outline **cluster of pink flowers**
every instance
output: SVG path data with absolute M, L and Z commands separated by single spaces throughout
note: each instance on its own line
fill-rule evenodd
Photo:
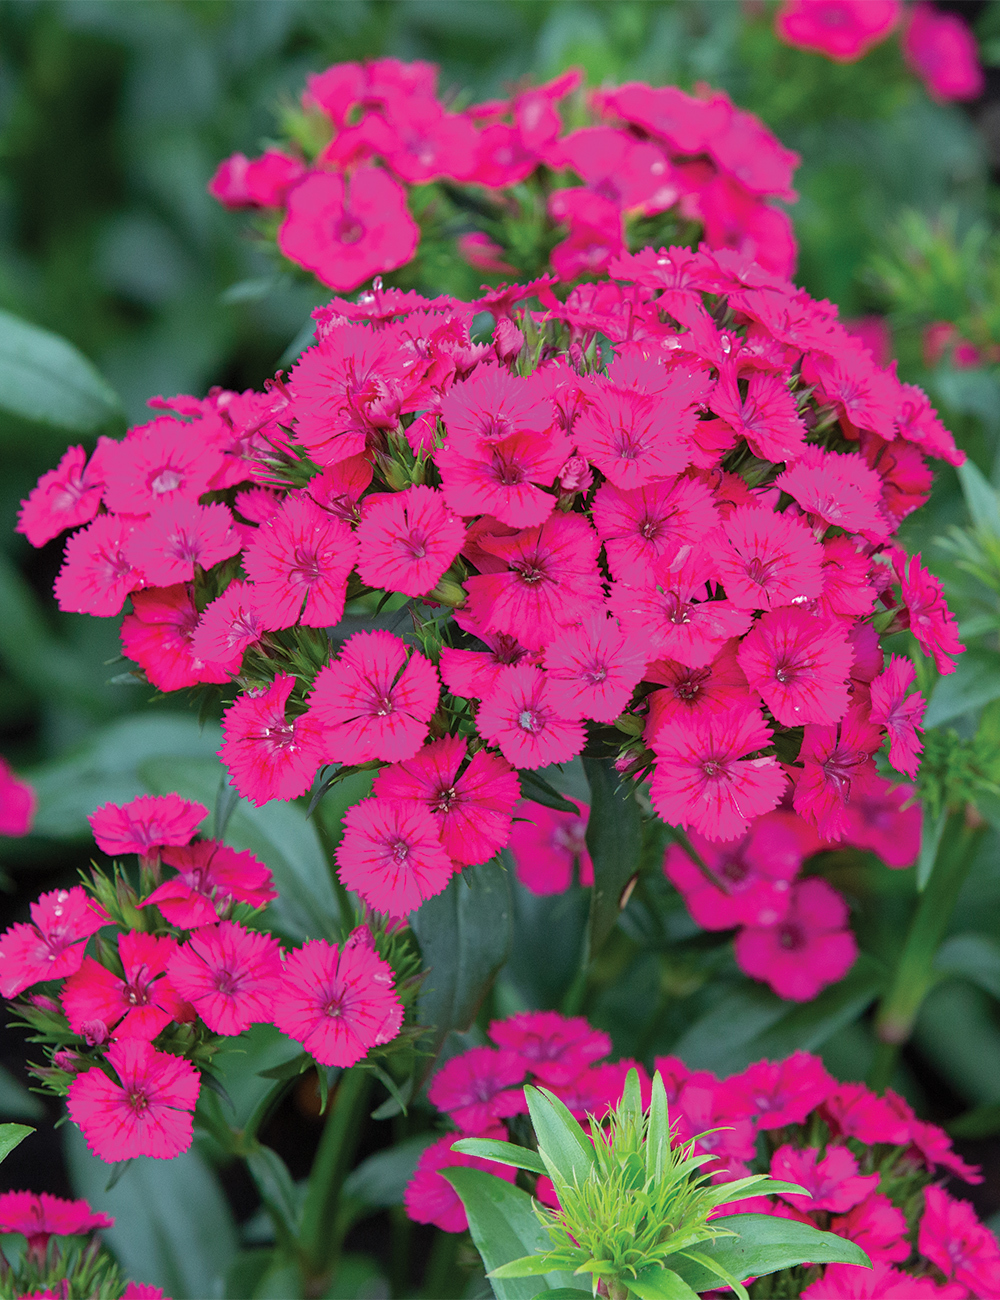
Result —
M 798 162 L 753 115 L 736 108 L 725 93 L 706 90 L 693 97 L 674 87 L 655 88 L 639 82 L 593 92 L 584 104 L 578 71 L 571 71 L 544 85 L 452 113 L 436 94 L 437 69 L 431 64 L 386 60 L 339 64 L 308 78 L 302 102 L 309 126 L 310 153 L 297 144 L 251 160 L 239 153 L 221 163 L 208 188 L 226 207 L 263 209 L 280 215 L 276 241 L 283 255 L 342 292 L 412 260 L 423 237 L 457 238 L 458 251 L 471 265 L 489 272 L 535 274 L 547 263 L 564 281 L 604 274 L 613 258 L 649 238 L 649 222 L 698 225 L 709 247 L 738 249 L 780 275 L 794 268 L 796 248 L 789 218 L 768 199 L 795 200 L 790 178 Z M 408 188 L 446 182 L 455 229 L 441 219 L 443 194 L 430 203 L 422 192 L 419 226 L 407 206 Z M 506 239 L 507 220 L 521 220 L 530 211 L 535 249 L 532 266 L 523 266 L 524 238 Z M 572 121 L 588 123 L 565 132 L 558 104 L 573 95 Z M 470 218 L 492 211 L 484 229 L 470 229 Z M 456 208 L 454 193 L 466 196 Z
M 860 1083 L 835 1081 L 818 1058 L 800 1050 L 781 1062 L 761 1061 L 722 1081 L 709 1071 L 689 1069 L 678 1057 L 656 1058 L 654 1065 L 666 1083 L 674 1141 L 697 1139 L 697 1150 L 714 1158 L 705 1168 L 719 1184 L 762 1172 L 806 1188 L 807 1196 L 763 1197 L 719 1207 L 717 1214 L 752 1212 L 798 1220 L 856 1241 L 874 1261 L 873 1272 L 836 1264 L 800 1273 L 805 1300 L 959 1300 L 996 1294 L 1000 1280 L 1000 1247 L 968 1202 L 956 1199 L 939 1184 L 948 1175 L 979 1183 L 980 1173 L 957 1156 L 944 1130 L 918 1119 L 906 1100 L 889 1090 L 882 1098 Z M 425 1150 L 404 1196 L 409 1217 L 457 1233 L 467 1227 L 463 1204 L 439 1170 L 456 1165 L 473 1165 L 512 1180 L 514 1169 L 451 1151 L 456 1138 L 474 1136 L 524 1141 L 525 1082 L 550 1088 L 581 1121 L 599 1122 L 620 1099 L 628 1069 L 637 1068 L 646 1105 L 651 1081 L 642 1064 L 631 1060 L 605 1062 L 611 1039 L 581 1018 L 565 1018 L 554 1012 L 524 1012 L 489 1025 L 490 1046 L 476 1047 L 448 1061 L 432 1079 L 428 1095 L 454 1127 Z M 550 1181 L 541 1176 L 533 1192 L 543 1204 L 558 1204 Z
M 73 448 L 24 503 L 19 528 L 38 543 L 75 524 L 55 590 L 61 608 L 111 617 L 131 598 L 122 647 L 160 689 L 232 681 L 240 693 L 224 714 L 221 756 L 239 793 L 258 803 L 304 794 L 319 771 L 377 770 L 371 795 L 350 808 L 338 854 L 341 881 L 375 911 L 399 918 L 445 888 L 454 871 L 489 858 L 508 842 L 519 786 L 516 771 L 569 761 L 591 742 L 616 749 L 623 777 L 650 777 L 652 806 L 663 819 L 714 841 L 736 841 L 785 801 L 829 843 L 849 833 L 852 806 L 880 789 L 874 758 L 887 739 L 892 767 L 912 778 L 919 765 L 922 705 L 910 659 L 884 655 L 879 635 L 907 627 L 944 673 L 961 647 L 938 580 L 891 542 L 898 523 L 927 498 L 932 478 L 924 454 L 963 459 L 923 393 L 880 366 L 837 320 L 835 310 L 731 252 L 672 248 L 621 257 L 612 267 L 617 282 L 576 287 L 562 303 L 546 283 L 489 292 L 475 304 L 379 290 L 317 310 L 318 342 L 269 391 L 156 401 L 167 413 L 84 456 Z M 410 598 L 410 636 L 378 628 L 337 637 L 346 601 Z M 469 324 L 483 310 L 495 318 L 492 342 L 472 340 Z M 543 309 L 515 310 L 533 292 Z
M 194 837 L 209 810 L 175 795 L 140 797 L 121 807 L 107 804 L 90 817 L 97 845 L 110 856 L 139 855 L 141 884 L 137 893 L 119 873 L 113 882 L 95 870 L 93 897 L 81 886 L 44 893 L 31 907 L 31 923 L 16 923 L 0 937 L 0 996 L 11 999 L 33 990 L 15 1009 L 49 1046 L 51 1066 L 38 1069 L 38 1077 L 57 1094 L 67 1094 L 69 1112 L 95 1154 L 110 1162 L 142 1155 L 168 1159 L 188 1149 L 200 1086 L 199 1068 L 207 1064 L 222 1038 L 237 1035 L 254 1023 L 272 1023 L 301 1044 L 318 1064 L 348 1067 L 398 1034 L 404 1013 L 391 965 L 378 954 L 371 930 L 362 924 L 340 945 L 317 939 L 286 953 L 272 935 L 247 924 L 275 895 L 269 870 L 249 852 L 237 852 L 217 840 Z
M 925 0 L 906 7 L 901 0 L 783 0 L 775 17 L 775 29 L 780 39 L 789 45 L 821 53 L 838 62 L 854 62 L 901 27 L 901 46 L 906 63 L 919 76 L 932 98 L 942 102 L 974 99 L 983 93 L 986 81 L 979 62 L 976 41 L 965 21 L 956 13 L 941 11 Z

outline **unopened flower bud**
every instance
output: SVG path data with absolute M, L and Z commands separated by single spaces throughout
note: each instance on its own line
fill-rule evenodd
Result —
M 497 322 L 493 337 L 494 348 L 498 358 L 502 364 L 509 365 L 515 360 L 522 350 L 525 344 L 525 336 L 517 326 L 509 318 L 503 318 Z
M 561 489 L 565 492 L 574 493 L 587 491 L 593 480 L 593 475 L 588 463 L 584 458 L 577 456 L 571 456 L 565 463 L 559 472 L 558 479 Z
M 111 1034 L 102 1020 L 87 1020 L 81 1026 L 81 1035 L 88 1046 L 100 1046 L 108 1042 Z

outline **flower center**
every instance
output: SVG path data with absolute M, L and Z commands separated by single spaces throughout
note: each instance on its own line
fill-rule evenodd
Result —
M 182 475 L 174 469 L 164 468 L 151 480 L 150 485 L 151 490 L 154 494 L 159 495 L 174 491 L 179 487 L 182 481 Z
M 543 727 L 542 721 L 538 713 L 530 708 L 526 708 L 519 713 L 517 721 L 518 727 L 530 734 L 534 734 L 541 731 Z

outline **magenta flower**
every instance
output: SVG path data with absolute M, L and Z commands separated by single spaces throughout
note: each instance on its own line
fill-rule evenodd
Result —
M 399 762 L 415 755 L 428 732 L 428 723 L 438 703 L 440 688 L 436 670 L 424 656 L 414 650 L 408 654 L 406 645 L 396 636 L 381 630 L 355 633 L 344 643 L 339 657 L 320 670 L 309 700 L 311 714 L 322 728 L 323 753 L 327 762 L 358 763 L 376 759 Z
M 586 831 L 590 807 L 572 798 L 580 813 L 555 810 L 525 799 L 516 810 L 517 820 L 513 823 L 509 846 L 518 879 L 529 891 L 539 896 L 563 892 L 577 879 L 582 886 L 591 886 L 594 880 L 593 864 L 586 846 Z
M 444 503 L 448 496 L 426 486 L 412 486 L 402 493 L 370 495 L 364 502 L 362 519 L 356 535 L 359 550 L 358 571 L 362 580 L 370 586 L 417 596 L 430 593 L 460 551 L 465 538 L 464 524 Z
M 910 628 L 924 652 L 933 657 L 938 672 L 944 675 L 956 671 L 953 657 L 965 649 L 958 639 L 956 618 L 946 604 L 941 582 L 923 567 L 920 554 L 908 557 L 898 549 L 893 556 L 896 575 L 901 584 L 902 601 L 908 611 Z
M 749 692 L 745 675 L 737 660 L 738 639 L 734 638 L 724 644 L 709 664 L 698 668 L 692 668 L 671 659 L 657 659 L 646 667 L 644 680 L 667 688 L 652 692 L 648 699 L 648 712 L 645 732 L 647 743 L 651 744 L 662 727 L 679 718 L 693 715 L 718 716 L 733 710 L 741 712 L 758 700 Z
M 874 1258 L 872 1269 L 859 1270 L 855 1264 L 827 1264 L 821 1278 L 809 1285 L 802 1293 L 802 1300 L 946 1300 L 947 1291 L 938 1288 L 930 1277 L 915 1277 L 911 1274 L 896 1269 L 882 1259 Z
M 823 550 L 803 521 L 790 514 L 779 514 L 767 508 L 744 506 L 732 511 L 716 534 L 722 543 L 716 558 L 718 576 L 730 601 L 739 608 L 773 610 L 783 606 L 802 604 L 819 596 L 823 589 Z
M 877 776 L 862 787 L 853 789 L 851 798 L 844 812 L 844 826 L 843 843 L 874 852 L 890 868 L 903 868 L 911 866 L 919 854 L 921 838 L 922 812 L 914 787 L 904 784 L 898 785 Z
M 733 1099 L 738 1107 L 753 1115 L 758 1130 L 767 1131 L 781 1128 L 794 1123 L 800 1123 L 834 1091 L 836 1084 L 818 1057 L 800 1049 L 784 1060 L 776 1062 L 762 1060 L 753 1064 L 741 1073 L 728 1078 L 723 1085 L 726 1096 Z
M 622 490 L 609 483 L 602 484 L 595 496 L 592 509 L 594 524 L 604 544 L 612 574 L 618 580 L 641 587 L 658 568 L 674 561 L 682 550 L 696 546 L 710 534 L 719 519 L 711 490 L 698 480 L 680 477 L 673 480 L 659 480 L 631 490 Z
M 223 504 L 199 505 L 178 497 L 157 505 L 147 519 L 138 526 L 127 542 L 127 556 L 149 584 L 164 586 L 193 580 L 196 566 L 206 570 L 241 551 L 241 540 L 233 525 L 232 514 Z
M 736 369 L 732 363 L 721 368 L 719 381 L 712 393 L 710 403 L 712 411 L 727 422 L 739 436 L 745 437 L 755 457 L 775 462 L 795 461 L 805 449 L 805 427 L 783 374 L 753 370 L 746 381 L 747 389 L 745 398 L 741 396 Z
M 67 890 L 55 890 L 43 894 L 30 907 L 31 923 L 15 923 L 0 938 L 0 996 L 10 999 L 34 984 L 71 975 L 81 967 L 87 939 L 108 922 L 109 918 L 98 905 L 90 900 L 81 885 Z
M 190 1008 L 185 1012 L 182 1002 L 168 980 L 164 979 L 168 959 L 178 946 L 170 937 L 157 937 L 137 930 L 118 934 L 118 951 L 124 973 L 123 979 L 91 957 L 85 957 L 79 970 L 69 977 L 61 992 L 62 1005 L 73 1032 L 87 1036 L 98 1021 L 104 1028 L 103 1039 L 113 1030 L 115 1039 L 137 1038 L 152 1041 L 171 1021 L 191 1018 Z
M 436 1072 L 428 1088 L 428 1099 L 441 1110 L 445 1112 L 463 1133 L 471 1134 L 483 1130 L 498 1120 L 527 1112 L 527 1104 L 520 1085 L 526 1073 L 525 1064 L 518 1052 L 479 1046 L 452 1058 Z
M 494 1020 L 489 1027 L 489 1035 L 499 1048 L 518 1053 L 528 1073 L 551 1089 L 570 1083 L 611 1050 L 611 1039 L 604 1031 L 593 1029 L 583 1017 L 566 1017 L 554 1011 L 530 1011 L 516 1014 L 505 1020 Z
M 446 646 L 442 647 L 439 665 L 441 676 L 448 690 L 460 697 L 483 699 L 493 692 L 503 669 L 526 661 L 537 664 L 541 657 L 541 652 L 528 650 L 507 634 L 476 633 L 479 639 L 490 648 L 487 652 L 456 649 Z
M 279 674 L 269 688 L 260 692 L 246 691 L 225 711 L 222 721 L 224 739 L 218 753 L 239 793 L 259 807 L 275 798 L 290 800 L 308 789 L 324 757 L 321 724 L 311 710 L 287 721 L 286 704 L 297 680 L 288 674 Z
M 55 580 L 54 591 L 59 608 L 67 612 L 84 613 L 102 617 L 112 617 L 120 612 L 128 595 L 145 584 L 144 574 L 132 564 L 128 553 L 135 522 L 111 515 L 100 515 L 86 527 L 73 534 L 66 543 L 63 564 Z
M 512 1183 L 516 1176 L 515 1168 L 451 1150 L 458 1135 L 451 1133 L 440 1138 L 428 1146 L 421 1154 L 415 1173 L 408 1183 L 404 1193 L 404 1203 L 408 1217 L 416 1222 L 431 1224 L 448 1233 L 464 1233 L 468 1227 L 468 1221 L 463 1204 L 456 1191 L 446 1179 L 440 1176 L 440 1170 L 453 1167 L 478 1168 Z M 485 1137 L 505 1137 L 505 1130 L 499 1127 L 474 1135 Z
M 984 1224 L 980 1223 L 972 1206 L 966 1202 L 953 1199 L 941 1187 L 929 1186 L 924 1189 L 924 1212 L 920 1220 L 918 1243 L 920 1252 L 941 1269 L 945 1276 L 968 1288 L 972 1295 L 989 1295 L 1000 1276 L 1000 1247 L 995 1236 Z
M 37 800 L 33 788 L 27 783 L 16 776 L 4 758 L 0 757 L 0 835 L 15 837 L 27 835 L 33 823 Z
M 288 195 L 286 216 L 278 232 L 278 245 L 285 256 L 312 271 L 323 283 L 340 291 L 350 291 L 374 275 L 401 267 L 414 255 L 420 231 L 407 210 L 405 191 L 386 171 L 370 165 L 361 165 L 348 179 L 339 173 L 313 170 Z
M 251 931 L 232 921 L 223 921 L 194 931 L 187 942 L 177 947 L 167 961 L 168 978 L 182 998 L 191 1003 L 207 1026 L 218 1034 L 235 1035 L 253 1024 L 271 1021 L 282 972 L 281 954 L 277 940 L 270 934 Z
M 208 809 L 200 803 L 184 799 L 175 793 L 162 796 L 141 795 L 121 807 L 108 802 L 89 816 L 88 820 L 99 848 L 111 857 L 129 854 L 151 856 L 164 846 L 182 846 L 189 843 L 208 814 Z
M 103 481 L 99 471 L 87 463 L 87 455 L 82 446 L 71 446 L 65 452 L 56 468 L 45 472 L 27 498 L 22 501 L 15 531 L 24 535 L 32 546 L 39 547 L 66 530 L 88 523 L 97 514 L 103 491 Z
M 959 14 L 941 12 L 932 4 L 920 1 L 910 9 L 901 44 L 906 61 L 920 77 L 931 97 L 941 102 L 977 99 L 985 89 L 985 77 L 979 62 L 976 38 Z
M 877 777 L 873 756 L 881 746 L 881 733 L 870 724 L 858 708 L 850 708 L 841 723 L 829 726 L 806 724 L 799 757 L 802 768 L 795 778 L 794 809 L 814 824 L 824 839 L 839 840 L 846 831 L 848 809 L 852 800 L 876 789 Z
M 171 1159 L 189 1149 L 192 1138 L 192 1116 L 199 1093 L 200 1077 L 196 1069 L 180 1057 L 154 1049 L 148 1042 L 136 1038 L 110 1044 L 105 1056 L 116 1077 L 95 1066 L 75 1078 L 69 1086 L 67 1103 L 71 1119 L 79 1126 L 92 1153 L 110 1163 L 142 1156 Z
M 750 755 L 770 745 L 772 734 L 757 709 L 718 715 L 679 717 L 674 726 L 661 729 L 652 744 L 657 757 L 651 788 L 651 798 L 656 811 L 666 822 L 692 827 L 711 840 L 735 840 L 747 830 L 750 819 L 770 811 L 778 804 L 788 781 L 776 757 Z
M 371 1047 L 388 1043 L 399 1031 L 405 1010 L 395 990 L 393 970 L 373 949 L 370 931 L 359 926 L 340 948 L 323 940 L 313 940 L 287 956 L 274 1006 L 274 1024 L 297 1041 L 322 1065 L 349 1067 L 364 1057 Z
M 483 443 L 496 442 L 520 433 L 546 434 L 555 422 L 553 406 L 546 393 L 543 379 L 537 374 L 525 380 L 514 377 L 506 370 L 494 365 L 481 365 L 463 382 L 450 388 L 441 401 L 440 412 L 450 445 L 464 455 L 474 455 Z
M 488 514 L 516 528 L 539 527 L 551 514 L 556 502 L 556 497 L 542 488 L 551 487 L 572 448 L 569 439 L 553 431 L 543 435 L 523 431 L 501 440 L 482 440 L 473 452 L 465 454 L 447 443 L 435 453 L 435 461 L 441 472 L 444 496 L 449 506 L 462 516 Z
M 643 676 L 647 661 L 646 651 L 631 644 L 614 620 L 597 615 L 588 619 L 577 627 L 566 629 L 557 641 L 547 648 L 545 656 L 549 700 L 556 711 L 569 720 L 587 718 L 610 723 L 625 709 L 636 686 Z
M 490 742 L 498 745 L 505 758 L 515 767 L 531 769 L 569 760 L 582 751 L 585 737 L 581 722 L 566 720 L 552 704 L 549 680 L 540 668 L 528 665 L 506 668 L 499 676 L 493 693 L 480 704 L 477 722 L 480 734 Z
M 243 565 L 254 586 L 254 606 L 269 628 L 288 628 L 299 622 L 308 627 L 335 626 L 343 614 L 347 580 L 357 556 L 357 545 L 350 529 L 316 505 L 307 495 L 299 493 L 288 496 L 280 508 L 260 528 L 243 555 Z
M 763 614 L 744 638 L 737 655 L 751 689 L 758 692 L 779 722 L 792 727 L 808 723 L 830 724 L 838 722 L 846 713 L 850 697 L 847 684 L 855 653 L 840 629 L 791 605 Z
M 434 815 L 443 847 L 453 861 L 464 866 L 484 862 L 506 845 L 510 837 L 512 813 L 520 794 L 518 778 L 504 758 L 485 750 L 479 750 L 466 765 L 467 743 L 460 737 L 445 737 L 421 746 L 413 758 L 383 769 L 374 777 L 373 792 L 377 797 L 422 804 Z
M 908 1227 L 905 1215 L 883 1193 L 873 1192 L 846 1213 L 831 1219 L 830 1231 L 855 1242 L 874 1260 L 899 1262 L 908 1259 L 912 1247 L 906 1237 Z
M 157 886 L 138 906 L 156 905 L 167 921 L 181 929 L 190 929 L 215 922 L 219 912 L 235 901 L 244 902 L 253 907 L 262 907 L 277 896 L 269 869 L 248 851 L 239 852 L 215 840 L 199 840 L 186 847 L 167 849 L 162 855 L 162 862 L 177 869 L 178 875 Z
M 771 1161 L 771 1176 L 779 1180 L 798 1184 L 806 1189 L 807 1195 L 786 1193 L 783 1198 L 796 1208 L 812 1212 L 820 1210 L 843 1213 L 857 1205 L 877 1187 L 880 1180 L 880 1174 L 860 1175 L 856 1159 L 846 1146 L 830 1145 L 822 1157 L 816 1148 L 801 1149 L 786 1144 L 776 1149 Z
M 29 1257 L 44 1262 L 50 1236 L 68 1236 L 89 1233 L 97 1229 L 105 1229 L 113 1226 L 115 1220 L 110 1216 L 92 1210 L 84 1199 L 70 1201 L 47 1193 L 38 1194 L 30 1191 L 9 1191 L 0 1195 L 0 1233 L 21 1233 L 27 1240 Z
M 775 486 L 793 497 L 807 514 L 825 525 L 862 533 L 879 542 L 889 534 L 889 525 L 880 508 L 882 489 L 880 477 L 859 456 L 832 452 L 813 445 L 790 467 L 776 478 Z
M 208 490 L 214 475 L 222 468 L 223 458 L 220 451 L 208 444 L 199 425 L 163 416 L 131 430 L 123 442 L 107 442 L 102 446 L 101 463 L 105 479 L 104 502 L 111 512 L 128 515 L 147 515 L 160 504 L 179 499 L 194 503 Z
M 910 1140 L 910 1122 L 907 1116 L 893 1104 L 892 1100 L 878 1096 L 862 1083 L 843 1082 L 823 1102 L 821 1114 L 834 1136 L 856 1139 L 866 1145 L 885 1144 L 906 1146 Z
M 828 985 L 844 977 L 857 957 L 857 943 L 848 925 L 848 908 L 842 897 L 822 878 L 809 878 L 794 885 L 787 912 L 781 921 L 771 926 L 745 928 L 735 937 L 734 948 L 737 963 L 747 974 L 768 984 L 779 997 L 801 1002 L 809 1001 Z
M 384 798 L 365 799 L 348 809 L 344 817 L 345 831 L 336 855 L 340 878 L 346 887 L 357 892 L 374 909 L 396 917 L 406 916 L 426 899 L 440 893 L 447 885 L 453 873 L 453 865 L 441 843 L 435 814 L 419 803 L 400 802 Z
M 217 668 L 228 676 L 239 671 L 245 649 L 259 642 L 267 629 L 265 620 L 258 607 L 254 585 L 234 580 L 225 591 L 204 609 L 190 637 L 190 652 L 212 669 Z
M 123 653 L 141 667 L 152 685 L 166 692 L 205 682 L 224 682 L 229 680 L 229 673 L 203 661 L 194 649 L 194 634 L 200 618 L 189 588 L 184 584 L 132 592 L 132 613 L 123 618 L 120 633 Z

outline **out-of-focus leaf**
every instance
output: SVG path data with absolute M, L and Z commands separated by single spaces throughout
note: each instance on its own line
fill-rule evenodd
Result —
M 271 869 L 279 896 L 270 906 L 276 928 L 292 939 L 339 938 L 339 908 L 316 830 L 300 805 L 274 800 L 259 809 L 242 798 L 229 816 L 226 842 L 238 850 L 250 850 Z M 141 765 L 141 775 L 149 792 L 159 794 L 174 791 L 187 798 L 198 799 L 210 806 L 219 794 L 222 768 L 218 760 L 183 761 L 174 759 L 150 759 Z
M 39 1119 L 44 1117 L 45 1113 L 44 1107 L 38 1098 L 33 1094 L 5 1068 L 0 1067 L 0 1115 L 22 1119 Z
M 1000 698 L 1000 656 L 997 652 L 972 647 L 959 657 L 955 672 L 939 678 L 931 694 L 922 724 L 928 728 L 941 725 Z
M 31 1127 L 14 1123 L 0 1124 L 0 1163 L 26 1138 L 36 1130 Z
M 110 1192 L 106 1190 L 109 1166 L 90 1153 L 80 1130 L 74 1125 L 65 1126 L 67 1161 L 75 1194 L 84 1197 L 97 1210 L 115 1216 L 115 1225 L 103 1235 L 131 1279 L 160 1287 L 175 1300 L 198 1300 L 223 1293 L 224 1280 L 236 1253 L 237 1239 L 231 1213 L 215 1175 L 194 1149 L 171 1160 L 136 1159 L 124 1177 Z
M 260 1146 L 246 1157 L 247 1165 L 264 1203 L 274 1222 L 280 1240 L 292 1241 L 296 1237 L 301 1206 L 301 1198 L 293 1182 L 287 1166 L 281 1156 L 270 1147 Z
M 123 804 L 151 790 L 138 771 L 148 759 L 169 756 L 181 761 L 181 766 L 194 761 L 210 759 L 222 740 L 217 726 L 200 727 L 191 715 L 158 713 L 127 717 L 95 732 L 80 749 L 72 755 L 25 773 L 38 794 L 39 804 L 35 822 L 35 833 L 56 838 L 92 838 L 87 816 L 106 801 Z M 216 765 L 215 786 L 206 802 L 212 805 L 218 785 L 219 769 Z
M 979 1139 L 993 1136 L 1000 1131 L 1000 1103 L 992 1103 L 972 1108 L 945 1125 L 947 1132 L 953 1137 L 960 1138 Z
M 951 936 L 939 949 L 935 958 L 935 967 L 944 974 L 959 975 L 963 976 L 996 998 L 1000 1000 L 1000 942 L 993 936 L 977 933 L 968 933 Z
M 619 778 L 610 760 L 584 758 L 584 766 L 590 786 L 591 802 L 586 837 L 587 847 L 593 862 L 594 874 L 589 923 L 589 953 L 594 955 L 616 926 L 621 910 L 621 900 L 626 886 L 639 869 L 642 844 L 642 821 L 639 806 L 629 790 L 618 792 Z
M 994 1104 L 1000 1102 L 1000 1031 L 996 1025 L 994 1000 L 979 988 L 963 980 L 943 980 L 930 991 L 921 1008 L 915 1027 L 914 1040 L 921 1054 L 951 1086 L 956 1093 L 971 1105 Z
M 427 1072 L 450 1030 L 466 1031 L 471 1025 L 483 999 L 508 954 L 512 911 L 508 874 L 495 858 L 486 863 L 471 867 L 456 875 L 442 893 L 426 901 L 411 917 L 410 924 L 418 940 L 427 974 L 421 990 L 418 1005 L 420 1023 L 429 1027 Z
M 77 434 L 92 434 L 122 419 L 122 407 L 117 395 L 88 360 L 66 340 L 5 311 L 0 311 L 0 408 L 26 419 L 68 430 Z
M 374 1208 L 387 1208 L 402 1203 L 404 1190 L 415 1170 L 421 1154 L 435 1139 L 432 1133 L 411 1138 L 368 1157 L 352 1171 L 344 1181 L 342 1192 L 344 1198 L 357 1200 L 366 1206 Z
M 1000 497 L 972 460 L 968 458 L 957 469 L 957 473 L 969 512 L 976 528 L 1000 539 Z
M 709 1257 L 741 1281 L 749 1277 L 766 1275 L 804 1262 L 821 1263 L 836 1262 L 871 1267 L 870 1259 L 857 1244 L 833 1233 L 822 1232 L 806 1224 L 767 1215 L 747 1214 L 723 1217 L 713 1221 L 713 1225 L 726 1228 L 740 1235 L 699 1244 L 697 1251 Z M 697 1292 L 715 1289 L 719 1284 L 719 1277 L 703 1266 L 671 1258 L 671 1266 Z
M 579 808 L 560 793 L 546 780 L 536 772 L 528 770 L 519 770 L 518 775 L 523 797 L 553 810 L 579 814 Z
M 943 808 L 934 820 L 926 815 L 922 818 L 920 851 L 917 859 L 916 883 L 919 893 L 924 890 L 932 874 L 941 840 L 948 817 L 948 808 Z

